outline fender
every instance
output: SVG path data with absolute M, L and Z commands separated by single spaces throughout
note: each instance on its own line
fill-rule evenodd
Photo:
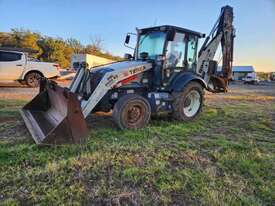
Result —
M 187 84 L 192 81 L 194 81 L 199 82 L 202 86 L 203 88 L 207 88 L 207 85 L 205 81 L 199 76 L 194 73 L 190 72 L 182 72 L 182 73 L 178 75 L 172 80 L 171 85 L 169 90 L 173 91 L 178 92 L 182 91 Z

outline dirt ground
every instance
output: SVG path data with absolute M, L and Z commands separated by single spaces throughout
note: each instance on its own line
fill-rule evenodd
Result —
M 245 85 L 242 83 L 233 83 L 229 86 L 229 90 L 228 93 L 224 94 L 223 93 L 219 94 L 214 94 L 207 92 L 206 95 L 206 104 L 209 105 L 220 105 L 227 104 L 225 105 L 233 104 L 235 105 L 242 101 L 242 102 L 245 101 L 253 103 L 265 104 L 271 101 L 275 103 L 275 82 L 265 82 L 267 83 L 262 83 L 259 85 Z
M 18 86 L 13 85 L 13 86 L 2 85 L 2 87 L 0 84 L 0 99 L 3 100 L 29 100 L 31 99 L 38 93 L 39 89 L 37 88 L 30 88 L 26 86 L 22 85 L 16 85 Z M 64 86 L 69 86 L 70 82 L 71 81 L 59 81 L 58 84 Z
M 266 83 L 262 83 L 259 85 L 245 85 L 241 83 L 235 83 L 231 84 L 229 88 L 229 92 L 225 94 L 218 94 L 206 93 L 206 103 L 213 104 L 219 104 L 225 101 L 230 104 L 230 100 L 236 100 L 236 98 L 246 96 L 247 100 L 263 100 L 268 99 L 266 100 L 274 99 L 275 102 L 275 82 L 268 82 Z M 0 99 L 13 100 L 29 100 L 33 98 L 38 92 L 38 88 L 30 88 L 23 86 L 14 87 L 0 86 Z M 57 83 L 63 86 L 68 86 L 70 83 L 70 81 L 61 81 Z

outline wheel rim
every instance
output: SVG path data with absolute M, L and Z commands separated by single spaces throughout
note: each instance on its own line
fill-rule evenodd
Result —
M 129 124 L 134 124 L 138 122 L 142 117 L 143 112 L 141 107 L 138 105 L 134 105 L 130 107 L 129 108 L 127 112 L 127 122 L 131 123 Z
M 184 102 L 184 106 L 183 111 L 184 109 L 184 114 L 188 117 L 193 117 L 199 111 L 201 103 L 201 98 L 199 92 L 196 90 L 191 90 L 186 97 Z
M 123 113 L 123 118 L 125 122 L 126 125 L 129 125 L 126 127 L 133 128 L 138 128 L 140 123 L 144 120 L 146 109 L 145 109 L 143 104 L 141 103 L 131 103 L 127 105 Z
M 38 74 L 32 74 L 28 79 L 28 84 L 33 87 L 35 87 L 39 86 L 40 75 Z

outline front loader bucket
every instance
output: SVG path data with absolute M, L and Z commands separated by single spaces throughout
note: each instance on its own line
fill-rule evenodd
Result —
M 88 131 L 84 117 L 82 113 L 80 103 L 74 93 L 70 92 L 67 88 L 63 88 L 59 86 L 56 83 L 46 80 L 41 81 L 40 93 L 33 99 L 22 108 L 20 112 L 29 131 L 37 144 L 46 144 L 51 145 L 56 144 L 77 143 L 81 143 L 88 133 Z

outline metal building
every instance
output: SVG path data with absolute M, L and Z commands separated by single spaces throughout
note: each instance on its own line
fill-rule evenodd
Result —
M 233 66 L 232 71 L 233 72 L 232 77 L 233 80 L 241 80 L 247 76 L 247 74 L 252 73 L 254 74 L 255 72 L 255 70 L 253 66 Z

